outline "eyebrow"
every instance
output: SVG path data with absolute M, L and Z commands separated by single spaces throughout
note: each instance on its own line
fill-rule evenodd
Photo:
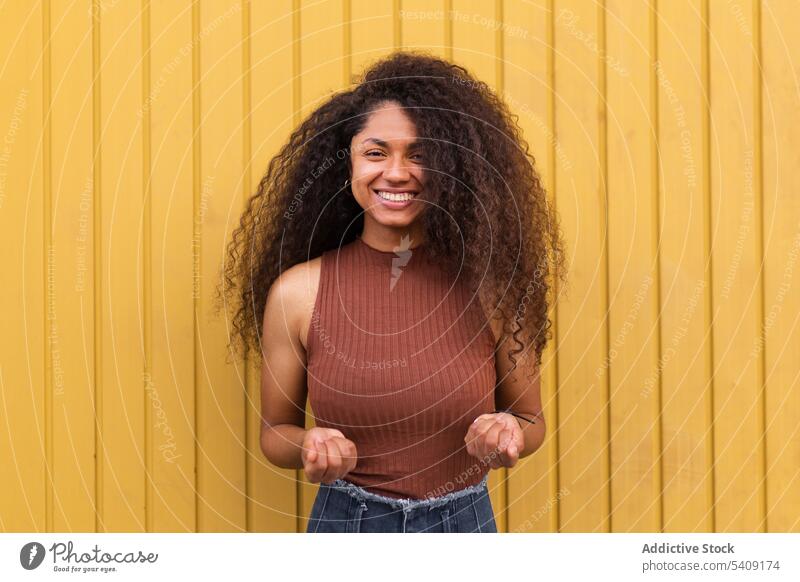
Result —
M 389 148 L 389 143 L 376 137 L 371 137 L 363 140 L 362 144 L 369 142 L 373 142 L 380 147 Z M 408 144 L 408 149 L 416 149 L 422 147 L 422 143 L 416 139 Z

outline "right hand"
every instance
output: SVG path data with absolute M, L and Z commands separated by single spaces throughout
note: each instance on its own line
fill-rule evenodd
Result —
M 339 430 L 317 427 L 313 427 L 307 431 L 303 441 L 301 455 L 307 479 L 312 483 L 321 483 L 330 484 L 335 480 L 343 477 L 355 468 L 357 460 L 357 452 L 355 444 L 346 438 Z

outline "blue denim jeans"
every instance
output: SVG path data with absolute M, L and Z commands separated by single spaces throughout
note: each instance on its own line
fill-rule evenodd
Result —
M 451 492 L 439 497 L 424 499 L 397 499 L 375 494 L 340 478 L 330 484 L 320 484 L 312 509 L 306 533 L 410 533 L 414 532 L 445 533 L 479 532 L 486 533 L 498 533 L 487 485 L 488 473 L 479 484 Z

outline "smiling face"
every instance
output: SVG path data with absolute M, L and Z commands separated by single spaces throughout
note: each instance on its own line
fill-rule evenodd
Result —
M 409 227 L 421 214 L 426 206 L 422 199 L 424 184 L 424 160 L 422 146 L 418 139 L 414 123 L 396 102 L 385 102 L 371 113 L 361 131 L 353 136 L 351 143 L 351 170 L 352 192 L 357 202 L 365 211 L 365 221 L 373 221 L 384 227 Z

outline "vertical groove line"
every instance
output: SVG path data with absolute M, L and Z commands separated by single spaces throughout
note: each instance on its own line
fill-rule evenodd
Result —
M 144 387 L 144 438 L 145 460 L 145 528 L 147 532 L 153 531 L 153 458 L 151 429 L 152 423 L 152 412 L 148 402 L 150 389 L 153 385 L 152 372 L 152 249 L 151 241 L 152 233 L 151 137 L 151 116 L 149 107 L 145 107 L 150 90 L 150 74 L 151 70 L 150 55 L 150 0 L 142 0 L 142 94 L 143 116 L 142 126 L 143 148 L 143 161 L 142 165 L 144 190 L 143 227 L 143 263 L 142 267 L 143 295 L 144 371 L 145 378 Z
M 701 39 L 701 77 L 704 106 L 702 120 L 703 160 L 704 175 L 703 180 L 703 208 L 704 214 L 703 257 L 705 261 L 705 279 L 707 283 L 705 291 L 704 311 L 705 325 L 709 326 L 705 333 L 709 340 L 709 348 L 706 352 L 706 362 L 709 375 L 707 382 L 706 416 L 709 437 L 706 442 L 706 459 L 710 473 L 706 491 L 707 503 L 710 510 L 710 532 L 716 532 L 715 476 L 714 451 L 715 447 L 714 430 L 714 342 L 713 331 L 710 327 L 712 323 L 713 307 L 713 259 L 711 251 L 711 192 L 710 139 L 710 62 L 709 45 L 710 25 L 708 0 L 701 0 L 701 16 L 702 20 Z
M 504 72 L 504 39 L 503 28 L 504 16 L 502 0 L 495 0 L 494 11 L 495 22 L 502 24 L 497 29 L 495 33 L 495 81 L 498 95 L 503 95 L 505 87 L 504 86 L 505 77 Z M 505 532 L 508 533 L 511 526 L 511 519 L 509 506 L 510 494 L 510 477 L 508 468 L 503 467 L 500 473 L 503 482 L 503 486 L 501 490 L 504 505 L 502 515 Z
M 658 0 L 651 0 L 649 14 L 650 46 L 651 61 L 649 70 L 650 92 L 650 116 L 653 129 L 650 151 L 652 215 L 653 232 L 651 237 L 652 251 L 655 263 L 654 272 L 654 286 L 655 298 L 653 302 L 653 318 L 656 328 L 655 338 L 656 346 L 656 368 L 657 372 L 656 383 L 657 396 L 654 400 L 655 428 L 654 458 L 658 460 L 654 464 L 655 475 L 654 484 L 655 494 L 658 501 L 656 505 L 656 527 L 658 532 L 663 532 L 664 523 L 663 474 L 663 372 L 657 364 L 661 357 L 663 328 L 659 314 L 661 306 L 661 258 L 659 241 L 661 229 L 660 202 L 660 173 L 659 158 L 660 136 L 659 126 L 660 114 L 659 88 L 656 68 L 659 62 L 658 35 Z
M 43 64 L 42 77 L 43 101 L 43 149 L 42 153 L 43 167 L 43 199 L 44 255 L 44 300 L 44 354 L 45 358 L 44 375 L 44 428 L 46 483 L 45 490 L 45 531 L 49 532 L 53 531 L 53 423 L 53 406 L 52 339 L 53 327 L 51 323 L 54 313 L 54 286 L 52 282 L 54 271 L 52 220 L 52 140 L 51 119 L 52 106 L 51 83 L 51 5 L 49 0 L 45 0 L 42 6 Z
M 395 50 L 399 49 L 403 46 L 402 39 L 402 20 L 400 16 L 402 9 L 402 0 L 393 0 L 393 42 Z
M 609 231 L 608 227 L 609 213 L 607 132 L 607 83 L 605 62 L 606 46 L 606 1 L 602 0 L 598 5 L 599 18 L 598 25 L 599 48 L 598 55 L 598 73 L 599 89 L 601 100 L 598 132 L 599 146 L 601 191 L 600 189 L 603 216 L 602 231 L 601 261 L 603 266 L 601 271 L 603 279 L 601 286 L 601 304 L 605 309 L 604 333 L 602 335 L 604 357 L 608 357 L 610 342 L 609 318 L 610 314 L 609 301 L 609 272 L 610 266 L 608 246 L 609 242 Z M 610 397 L 610 372 L 606 369 L 604 373 L 603 396 L 605 403 L 604 446 L 605 467 L 604 484 L 606 504 L 606 532 L 612 532 L 612 505 L 610 481 L 611 471 L 610 436 L 611 432 Z
M 351 77 L 352 73 L 352 62 L 351 23 L 352 15 L 351 4 L 351 0 L 343 0 L 343 51 L 344 52 L 343 65 L 344 86 L 349 87 L 352 83 Z M 396 24 L 397 18 L 397 11 L 392 18 Z
M 498 29 L 495 34 L 495 50 L 496 58 L 495 60 L 497 64 L 496 69 L 496 84 L 501 95 L 504 88 L 504 35 L 503 33 L 504 13 L 502 0 L 495 0 L 495 22 L 500 23 Z
M 756 214 L 755 220 L 757 252 L 760 267 L 757 275 L 759 288 L 759 335 L 763 335 L 762 348 L 759 352 L 759 359 L 757 369 L 757 384 L 759 388 L 758 403 L 758 432 L 761 437 L 761 470 L 762 476 L 759 500 L 762 519 L 758 529 L 763 533 L 768 531 L 767 447 L 766 390 L 766 335 L 765 278 L 764 274 L 765 266 L 764 222 L 763 151 L 762 119 L 763 95 L 761 17 L 760 0 L 753 0 L 753 15 L 754 83 L 754 179 Z
M 292 11 L 292 35 L 293 39 L 292 52 L 292 71 L 293 129 L 299 125 L 300 120 L 301 98 L 301 49 L 300 45 L 301 31 L 301 9 L 300 0 L 293 0 Z M 302 519 L 303 509 L 302 504 L 303 496 L 302 469 L 295 469 L 295 492 L 296 514 L 296 532 L 302 533 Z
M 243 36 L 242 51 L 243 85 L 242 89 L 243 105 L 243 141 L 242 146 L 244 167 L 243 190 L 243 206 L 246 206 L 251 185 L 252 157 L 251 103 L 252 99 L 251 72 L 251 21 L 250 0 L 242 0 L 242 30 Z M 250 367 L 256 363 L 245 354 L 243 381 L 244 381 L 245 405 L 244 415 L 245 429 L 244 449 L 245 459 L 245 531 L 252 532 L 255 508 L 251 500 L 253 471 L 251 453 L 249 449 L 249 435 L 253 428 L 250 421 L 251 415 L 251 392 L 255 387 L 250 381 Z
M 203 377 L 199 368 L 198 356 L 199 350 L 199 320 L 198 315 L 200 307 L 200 258 L 201 246 L 199 222 L 200 192 L 201 136 L 199 132 L 201 117 L 201 96 L 200 89 L 201 67 L 200 55 L 201 40 L 199 36 L 201 23 L 200 6 L 199 0 L 192 0 L 192 124 L 192 164 L 193 178 L 192 182 L 193 210 L 192 222 L 193 226 L 193 277 L 194 281 L 193 298 L 193 337 L 194 345 L 193 356 L 195 377 L 193 382 L 194 392 L 195 480 L 194 486 L 195 496 L 195 530 L 201 533 L 203 525 L 200 508 L 202 467 L 200 463 L 199 447 L 200 411 L 202 405 L 199 401 L 202 391 L 198 390 L 198 379 Z
M 452 25 L 453 9 L 452 0 L 445 0 L 445 16 L 444 23 L 445 45 L 445 55 L 448 60 L 453 60 L 453 29 Z
M 105 530 L 104 478 L 103 418 L 102 363 L 102 333 L 103 329 L 102 310 L 102 213 L 101 162 L 102 158 L 101 141 L 101 73 L 100 67 L 101 47 L 101 10 L 92 9 L 92 55 L 93 77 L 92 89 L 93 107 L 93 209 L 93 234 L 94 338 L 94 386 L 95 416 L 95 529 L 99 534 Z
M 551 472 L 550 485 L 552 497 L 555 501 L 551 515 L 550 530 L 555 533 L 560 531 L 561 516 L 560 507 L 560 467 L 559 463 L 560 455 L 559 432 L 559 397 L 558 384 L 559 378 L 558 335 L 558 309 L 557 300 L 559 293 L 559 284 L 556 278 L 553 283 L 553 303 L 551 307 L 553 315 L 553 342 L 552 371 L 550 376 L 553 380 L 553 405 L 552 424 L 555 428 L 552 432 L 550 451 Z M 549 147 L 550 151 L 549 160 L 552 192 L 551 201 L 554 211 L 557 210 L 556 186 L 557 182 L 556 147 L 557 140 L 556 115 L 555 37 L 554 0 L 547 0 L 547 19 L 546 30 L 547 52 L 547 70 L 549 91 L 547 104 L 549 128 L 553 137 L 550 141 Z

